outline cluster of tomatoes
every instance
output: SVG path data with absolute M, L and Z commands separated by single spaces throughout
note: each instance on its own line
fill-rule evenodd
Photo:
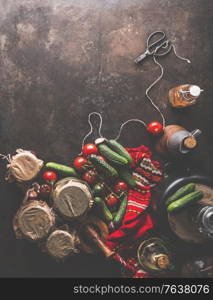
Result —
M 98 149 L 96 145 L 91 143 L 84 145 L 82 149 L 82 156 L 77 157 L 74 161 L 74 166 L 76 170 L 82 174 L 82 179 L 88 183 L 89 184 L 93 184 L 97 179 L 98 175 L 95 169 L 91 168 L 91 164 L 87 158 L 92 154 L 98 155 L 99 158 L 105 161 L 104 157 L 98 154 Z M 153 121 L 147 125 L 147 131 L 153 135 L 158 136 L 163 133 L 163 128 L 162 124 L 156 121 Z M 52 183 L 56 181 L 57 179 L 57 174 L 53 171 L 45 171 L 43 174 L 43 180 L 47 183 Z M 122 181 L 117 181 L 113 189 L 116 194 L 119 194 L 128 189 L 128 187 L 126 183 Z M 112 192 L 107 199 L 109 206 L 114 205 L 117 200 L 117 198 Z M 45 184 L 44 193 L 48 190 Z
M 106 159 L 102 156 L 98 154 L 98 149 L 95 144 L 89 144 L 83 145 L 82 152 L 82 156 L 77 157 L 74 161 L 74 166 L 76 170 L 82 173 L 82 179 L 88 183 L 90 184 L 94 184 L 97 180 L 99 175 L 98 174 L 94 168 L 93 168 L 89 170 L 87 169 L 91 167 L 91 164 L 87 158 L 89 155 L 93 154 L 98 156 L 101 160 L 106 161 Z M 118 196 L 117 198 L 116 194 L 119 195 L 128 189 L 128 185 L 125 182 L 121 181 L 117 181 L 114 186 L 113 188 L 113 192 L 109 194 L 106 198 L 106 202 L 107 206 L 111 207 L 116 205 L 118 201 Z
M 98 154 L 98 149 L 96 145 L 91 143 L 84 145 L 82 149 L 82 156 L 80 156 L 76 157 L 73 163 L 74 167 L 75 168 L 77 172 L 81 174 L 81 178 L 85 181 L 90 185 L 92 185 L 98 181 L 101 181 L 97 172 L 90 162 L 89 163 L 88 157 L 92 154 L 94 154 L 104 161 L 106 161 L 106 159 L 102 156 Z M 117 181 L 114 186 L 112 191 L 106 198 L 106 202 L 107 206 L 112 207 L 116 205 L 118 201 L 118 197 L 122 192 L 127 191 L 128 187 L 128 185 L 123 181 Z M 42 176 L 44 181 L 47 183 L 43 185 L 42 186 L 42 194 L 48 193 L 50 192 L 49 188 L 53 182 L 54 183 L 57 179 L 57 174 L 53 171 L 49 170 L 44 172 Z M 97 184 L 96 187 L 98 188 L 102 186 L 104 184 Z

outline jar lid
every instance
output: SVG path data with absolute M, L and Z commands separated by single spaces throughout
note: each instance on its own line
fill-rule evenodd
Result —
M 213 207 L 209 206 L 210 207 L 207 207 L 203 213 L 202 218 L 202 223 L 205 228 L 206 232 L 210 235 L 212 235 L 213 233 Z
M 197 97 L 202 93 L 200 92 L 204 90 L 201 90 L 199 86 L 193 85 L 189 88 L 189 91 L 192 96 Z
M 71 219 L 80 217 L 87 213 L 87 211 L 92 207 L 93 201 L 92 193 L 89 186 L 83 181 L 70 177 L 59 180 L 54 187 L 53 191 L 52 196 L 54 207 L 63 217 Z
M 66 257 L 79 252 L 77 246 L 79 242 L 78 238 L 75 231 L 74 230 L 70 233 L 66 231 L 57 229 L 59 230 L 57 230 L 53 231 L 50 235 L 47 240 L 46 245 L 47 250 L 50 255 L 57 259 L 63 259 Z
M 20 208 L 16 215 L 17 228 L 21 233 L 24 237 L 34 241 L 40 240 L 47 236 L 52 228 L 54 227 L 55 223 L 55 217 L 50 207 L 45 202 L 37 200 L 32 200 L 27 203 Z
M 20 149 L 16 149 L 16 154 L 12 157 L 10 163 L 6 166 L 9 170 L 9 175 L 8 179 L 11 179 L 11 177 L 20 182 L 24 182 L 29 181 L 36 177 L 43 166 L 44 162 L 36 157 L 32 152 L 26 150 Z

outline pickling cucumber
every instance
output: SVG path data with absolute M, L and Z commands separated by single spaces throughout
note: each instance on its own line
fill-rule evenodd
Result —
M 196 201 L 200 200 L 203 196 L 203 192 L 199 190 L 188 194 L 181 198 L 171 203 L 167 208 L 167 212 L 170 213 L 175 213 L 181 210 L 188 205 Z
M 78 175 L 74 168 L 66 166 L 66 165 L 61 164 L 52 162 L 47 162 L 49 163 L 46 163 L 45 167 L 49 169 L 51 169 L 55 171 L 60 175 L 63 176 L 65 176 L 70 177 L 68 176 L 74 177 L 78 177 Z
M 167 206 L 169 205 L 176 200 L 177 200 L 182 197 L 194 191 L 196 186 L 196 184 L 194 183 L 190 183 L 186 185 L 185 185 L 179 189 L 171 196 L 166 200 L 165 205 Z
M 107 177 L 118 177 L 118 173 L 115 168 L 114 168 L 109 164 L 102 159 L 101 159 L 96 155 L 93 154 L 89 156 L 89 160 L 99 172 Z
M 117 211 L 113 211 L 115 212 L 112 212 L 113 219 L 114 219 L 117 213 Z
M 127 159 L 128 163 L 131 164 L 133 160 L 131 156 L 125 148 L 119 143 L 115 140 L 111 139 L 112 140 L 107 140 L 106 142 L 109 147 L 117 153 L 126 159 Z
M 111 149 L 105 144 L 101 143 L 103 144 L 99 144 L 98 147 L 99 151 L 101 154 L 103 156 L 108 160 L 114 164 L 117 165 L 121 166 L 126 165 L 128 164 L 128 160 L 124 157 L 120 155 Z
M 93 196 L 98 196 L 102 195 L 105 189 L 104 184 L 97 183 L 93 188 L 92 190 Z
M 128 199 L 126 192 L 122 198 L 120 206 L 113 220 L 113 222 L 115 226 L 115 227 L 119 227 L 121 224 L 126 211 L 126 210 Z
M 134 188 L 136 185 L 137 184 L 135 180 L 132 175 L 127 168 L 119 168 L 118 172 L 119 172 L 120 177 L 131 187 Z
M 105 221 L 109 222 L 113 220 L 113 218 L 112 214 L 108 208 L 107 207 L 104 201 L 101 197 L 96 197 L 95 196 L 94 201 L 99 208 L 103 218 L 105 219 Z

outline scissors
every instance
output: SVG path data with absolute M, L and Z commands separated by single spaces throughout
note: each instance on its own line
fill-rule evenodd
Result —
M 135 63 L 138 63 L 143 61 L 146 57 L 151 56 L 163 56 L 167 54 L 171 51 L 172 47 L 171 42 L 166 38 L 166 34 L 162 31 L 156 31 L 152 33 L 151 33 L 148 38 L 146 43 L 147 45 L 146 51 L 140 55 L 135 59 Z M 159 38 L 158 39 L 154 38 L 155 41 L 151 42 L 151 41 L 155 36 L 159 36 Z M 163 52 L 162 50 L 163 48 Z M 165 52 L 164 50 L 165 48 Z

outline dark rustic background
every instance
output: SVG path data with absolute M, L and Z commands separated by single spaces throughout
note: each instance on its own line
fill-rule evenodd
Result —
M 147 122 L 161 119 L 146 100 L 144 93 L 147 87 L 159 73 L 158 67 L 149 59 L 140 67 L 134 66 L 134 58 L 144 50 L 146 38 L 152 31 L 164 30 L 175 45 L 180 55 L 190 58 L 192 65 L 176 59 L 173 52 L 160 60 L 165 67 L 165 75 L 159 84 L 152 92 L 153 98 L 166 115 L 167 124 L 180 124 L 190 130 L 200 128 L 203 132 L 199 142 L 199 146 L 193 155 L 192 163 L 200 171 L 213 176 L 213 150 L 212 112 L 213 91 L 212 87 L 213 69 L 212 45 L 213 41 L 213 0 L 207 0 L 42 0 L 0 0 L 0 154 L 14 153 L 17 148 L 34 149 L 43 160 L 56 161 L 67 164 L 80 152 L 82 138 L 88 130 L 87 115 L 94 110 L 103 114 L 103 136 L 115 137 L 121 123 L 130 118 L 140 118 Z M 115 265 L 107 262 L 100 256 L 81 256 L 59 265 L 38 250 L 36 246 L 24 241 L 16 241 L 12 229 L 12 218 L 21 203 L 16 189 L 4 183 L 2 178 L 0 189 L 1 193 L 0 210 L 0 277 L 66 276 L 73 277 L 114 277 L 120 272 Z M 193 83 L 202 87 L 204 91 L 198 104 L 186 111 L 176 112 L 167 106 L 167 96 L 170 88 L 184 83 Z M 140 124 L 131 124 L 124 129 L 120 141 L 127 146 L 150 145 L 150 140 L 148 135 Z M 5 164 L 1 163 L 1 179 L 5 172 Z M 90 141 L 97 136 L 97 131 Z

